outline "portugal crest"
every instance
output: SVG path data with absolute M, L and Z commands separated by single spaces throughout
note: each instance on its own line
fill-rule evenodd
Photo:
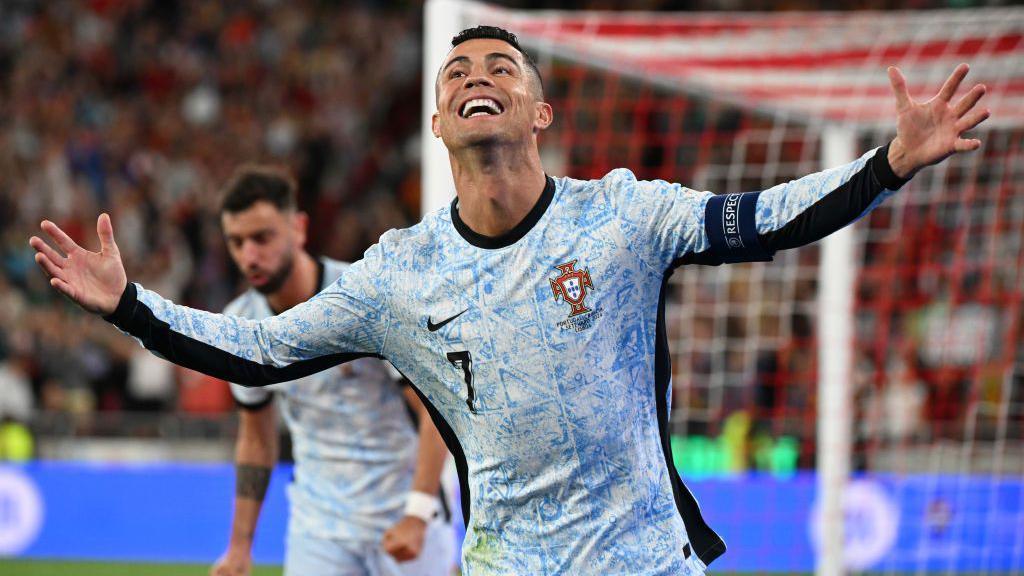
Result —
M 594 289 L 588 269 L 578 270 L 574 269 L 578 260 L 573 260 L 555 267 L 562 274 L 556 278 L 549 280 L 556 301 L 561 299 L 568 303 L 571 307 L 569 318 L 590 312 L 590 308 L 586 307 L 585 300 L 588 289 Z

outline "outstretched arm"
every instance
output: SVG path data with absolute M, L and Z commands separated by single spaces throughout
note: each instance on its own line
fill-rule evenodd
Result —
M 102 251 L 91 252 L 79 246 L 52 222 L 43 222 L 42 227 L 59 249 L 60 253 L 36 236 L 29 242 L 37 250 L 36 261 L 51 277 L 52 286 L 90 312 L 101 314 L 123 331 L 137 338 L 148 349 L 174 363 L 226 380 L 256 386 L 295 379 L 357 357 L 380 356 L 390 319 L 389 308 L 376 280 L 382 275 L 379 245 L 367 252 L 367 257 L 349 267 L 337 282 L 312 299 L 291 309 L 284 314 L 258 321 L 205 312 L 177 305 L 138 285 L 127 282 L 108 215 L 103 214 L 96 223 Z
M 663 267 L 687 263 L 714 264 L 749 261 L 769 260 L 775 251 L 809 244 L 851 223 L 868 212 L 899 188 L 920 169 L 940 162 L 952 154 L 978 149 L 981 140 L 963 138 L 963 133 L 977 126 L 989 116 L 989 110 L 976 106 L 986 90 L 983 85 L 976 85 L 954 104 L 952 99 L 968 71 L 967 64 L 960 64 L 946 81 L 936 96 L 925 102 L 915 102 L 910 97 L 899 69 L 889 68 L 889 74 L 897 104 L 896 138 L 888 145 L 869 152 L 854 162 L 817 173 L 758 192 L 716 195 L 687 189 L 679 185 L 662 182 L 625 182 L 628 191 L 622 209 L 626 219 L 627 229 L 654 233 L 653 254 L 647 253 L 651 264 Z M 641 252 L 650 242 L 650 235 L 635 244 Z
M 954 105 L 950 101 L 969 70 L 967 64 L 960 64 L 945 82 L 937 95 L 923 103 L 914 102 L 908 94 L 904 78 L 897 68 L 891 66 L 888 71 L 897 104 L 897 135 L 891 143 L 849 165 L 767 190 L 757 200 L 756 225 L 761 245 L 771 252 L 801 246 L 816 241 L 856 220 L 878 205 L 922 168 L 940 162 L 954 153 L 974 150 L 981 146 L 981 140 L 961 138 L 964 132 L 977 126 L 989 116 L 988 109 L 975 107 L 985 91 L 984 85 L 977 84 Z M 829 174 L 838 186 L 826 185 L 813 192 L 804 182 L 812 185 L 828 180 Z

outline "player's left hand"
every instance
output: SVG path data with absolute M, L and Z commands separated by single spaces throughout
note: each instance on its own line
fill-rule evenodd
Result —
M 967 63 L 961 63 L 944 83 L 937 95 L 925 102 L 918 102 L 911 99 L 904 76 L 897 67 L 888 68 L 888 74 L 897 103 L 897 136 L 890 145 L 888 159 L 896 175 L 906 179 L 922 168 L 935 164 L 956 153 L 977 150 L 981 145 L 981 140 L 961 138 L 963 133 L 974 128 L 989 117 L 990 112 L 987 108 L 975 106 L 986 91 L 985 85 L 977 84 L 956 102 L 952 104 L 952 99 L 969 69 Z
M 405 516 L 400 521 L 385 532 L 382 542 L 384 550 L 396 560 L 400 562 L 416 559 L 422 551 L 427 525 L 423 519 L 412 516 Z

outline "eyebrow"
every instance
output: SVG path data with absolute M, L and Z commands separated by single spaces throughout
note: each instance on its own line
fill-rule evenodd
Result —
M 450 67 L 455 64 L 461 62 L 469 62 L 469 58 L 465 56 L 458 56 L 448 61 L 442 69 L 442 72 Z
M 520 67 L 513 57 L 507 54 L 499 52 L 492 52 L 485 56 L 485 62 L 491 62 L 497 59 L 503 59 L 508 61 L 518 69 L 521 68 Z M 466 56 L 458 56 L 448 61 L 442 69 L 442 73 L 456 63 L 468 63 L 471 59 Z
M 494 52 L 487 55 L 485 59 L 487 62 L 491 62 L 497 59 L 503 59 L 507 60 L 511 63 L 518 69 L 519 65 L 514 58 L 504 53 Z

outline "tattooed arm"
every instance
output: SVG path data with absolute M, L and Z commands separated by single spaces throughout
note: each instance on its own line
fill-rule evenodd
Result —
M 211 570 L 212 576 L 247 576 L 251 570 L 251 548 L 257 522 L 269 482 L 272 469 L 278 457 L 278 438 L 274 404 L 268 401 L 258 406 L 241 405 L 238 436 L 236 446 L 236 490 L 231 534 L 228 549 Z

